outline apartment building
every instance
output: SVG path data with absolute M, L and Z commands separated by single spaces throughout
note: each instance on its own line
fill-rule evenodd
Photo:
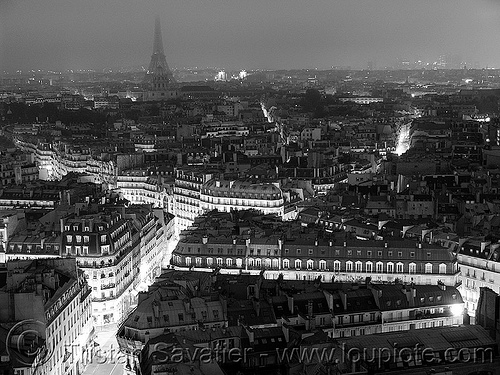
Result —
M 422 243 L 418 241 L 405 239 L 378 240 L 368 241 L 348 238 L 344 241 L 337 241 L 312 238 L 283 238 L 279 236 L 273 236 L 266 238 L 245 238 L 241 236 L 228 237 L 224 235 L 201 235 L 192 233 L 181 238 L 172 256 L 172 263 L 176 268 L 202 270 L 218 268 L 223 272 L 232 273 L 247 272 L 254 275 L 264 270 L 267 278 L 277 279 L 281 273 L 286 280 L 313 280 L 319 277 L 325 281 L 355 281 L 362 282 L 368 279 L 377 282 L 412 282 L 418 284 L 435 284 L 439 281 L 454 287 L 458 281 L 459 270 L 454 254 L 450 250 L 434 244 Z
M 174 195 L 174 206 L 177 224 L 179 232 L 187 228 L 193 223 L 195 218 L 199 216 L 203 211 L 200 205 L 200 192 L 203 184 L 214 177 L 214 171 L 207 171 L 196 168 L 181 168 L 176 170 L 175 176 Z
M 92 343 L 93 329 L 91 302 L 91 290 L 82 271 L 78 270 L 74 260 L 68 259 L 35 259 L 37 260 L 13 261 L 8 262 L 5 283 L 0 290 L 0 319 L 3 328 L 11 327 L 7 334 L 6 344 L 10 368 L 17 374 L 59 375 L 83 373 L 86 353 Z
M 460 240 L 457 250 L 457 254 L 458 264 L 460 268 L 460 280 L 461 282 L 460 289 L 464 299 L 466 309 L 471 317 L 471 322 L 474 322 L 480 294 L 480 290 L 483 286 L 489 288 L 496 292 L 500 292 L 500 266 L 499 262 L 500 258 L 500 244 L 482 239 L 470 239 L 468 240 Z

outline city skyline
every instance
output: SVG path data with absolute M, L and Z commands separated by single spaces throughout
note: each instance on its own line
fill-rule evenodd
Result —
M 498 39 L 491 36 L 500 35 L 500 25 L 496 21 L 500 12 L 500 5 L 491 1 L 469 2 L 445 0 L 439 3 L 384 0 L 376 2 L 329 2 L 317 0 L 306 4 L 296 1 L 284 3 L 248 2 L 197 2 L 165 4 L 153 1 L 137 4 L 132 2 L 110 3 L 91 2 L 84 4 L 50 0 L 46 3 L 5 1 L 0 6 L 0 71 L 32 70 L 102 69 L 123 66 L 147 66 L 151 52 L 154 20 L 157 15 L 161 19 L 166 59 L 173 68 L 192 66 L 217 66 L 228 70 L 319 69 L 328 69 L 334 66 L 349 66 L 355 69 L 393 67 L 398 59 L 434 63 L 444 54 L 471 67 L 499 67 L 500 53 L 495 49 Z

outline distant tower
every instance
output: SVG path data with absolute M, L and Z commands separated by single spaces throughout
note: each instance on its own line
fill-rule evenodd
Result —
M 167 63 L 164 52 L 160 22 L 159 16 L 155 21 L 155 27 L 153 48 L 153 52 L 151 59 L 145 78 L 146 82 L 154 83 L 155 87 L 152 87 L 153 90 L 166 89 L 167 85 L 175 82 L 173 75 Z

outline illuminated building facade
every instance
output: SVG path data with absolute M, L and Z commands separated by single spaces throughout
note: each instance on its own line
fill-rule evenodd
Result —
M 222 212 L 230 212 L 234 210 L 256 209 L 264 214 L 273 214 L 283 218 L 285 214 L 285 203 L 283 193 L 280 188 L 270 183 L 253 183 L 245 181 L 229 181 L 214 179 L 204 184 L 201 189 L 200 198 L 200 206 L 203 211 L 211 211 L 215 209 Z
M 176 268 L 202 270 L 217 268 L 226 273 L 248 272 L 255 275 L 265 269 L 266 278 L 277 279 L 281 273 L 286 280 L 313 280 L 319 277 L 325 281 L 365 282 L 368 278 L 374 282 L 412 282 L 418 284 L 435 284 L 439 281 L 454 287 L 458 283 L 459 270 L 454 254 L 448 249 L 435 245 L 405 240 L 381 241 L 347 240 L 338 244 L 332 241 L 300 239 L 292 240 L 284 240 L 278 237 L 262 238 L 237 238 L 198 236 L 191 235 L 181 239 L 173 253 L 172 263 Z
M 92 323 L 91 290 L 85 278 L 84 273 L 76 268 L 75 260 L 69 259 L 36 259 L 38 260 L 10 261 L 7 265 L 7 276 L 5 288 L 0 292 L 0 320 L 4 322 L 17 322 L 8 333 L 9 340 L 8 357 L 11 361 L 10 365 L 15 374 L 77 374 L 83 371 L 87 352 L 90 348 L 94 332 Z M 19 348 L 30 348 L 35 355 L 18 355 Z M 22 341 L 15 346 L 14 335 Z

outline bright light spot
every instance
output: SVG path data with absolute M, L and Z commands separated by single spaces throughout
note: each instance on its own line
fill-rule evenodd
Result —
M 399 126 L 397 132 L 396 149 L 395 153 L 399 156 L 403 154 L 409 149 L 410 143 L 410 132 L 411 122 Z
M 272 123 L 273 121 L 271 113 L 267 110 L 264 104 L 264 103 L 261 102 L 261 108 L 264 115 L 267 119 L 269 123 Z
M 463 306 L 460 304 L 454 304 L 456 305 L 451 305 L 450 310 L 453 316 L 461 316 L 463 313 Z
M 242 70 L 239 74 L 239 79 L 243 79 L 247 77 L 247 72 L 243 70 L 243 72 Z
M 225 71 L 220 71 L 215 78 L 216 81 L 225 81 L 227 80 L 227 76 Z

